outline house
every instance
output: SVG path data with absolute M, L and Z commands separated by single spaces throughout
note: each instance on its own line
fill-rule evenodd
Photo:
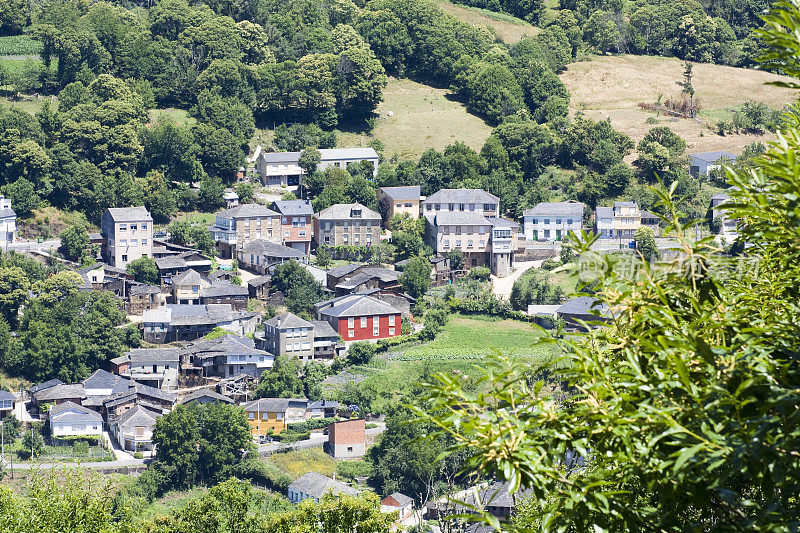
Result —
M 352 204 L 336 204 L 321 211 L 314 216 L 314 233 L 313 237 L 318 246 L 324 245 L 329 246 L 350 245 L 355 246 L 369 246 L 380 242 L 380 230 L 381 218 L 378 213 L 358 203 Z
M 465 260 L 465 268 L 488 266 L 495 275 L 502 277 L 509 275 L 513 267 L 514 255 L 524 243 L 520 237 L 520 226 L 516 222 L 496 217 L 486 217 L 480 213 L 471 211 L 460 212 L 442 211 L 429 216 L 426 209 L 426 241 L 440 256 L 456 249 L 462 250 Z
M 582 296 L 570 300 L 559 306 L 556 311 L 556 315 L 564 320 L 566 327 L 575 330 L 584 330 L 587 328 L 580 322 L 599 321 L 604 321 L 608 319 L 608 307 L 594 298 L 589 296 Z
M 329 433 L 329 437 L 327 445 L 327 452 L 337 459 L 361 458 L 365 453 L 365 444 L 366 440 L 364 419 L 352 419 L 333 423 L 328 426 Z
M 221 403 L 232 404 L 234 403 L 233 399 L 208 389 L 199 389 L 184 396 L 179 403 L 182 404 L 192 403 L 192 402 L 204 405 L 214 403 Z
M 119 297 L 124 298 L 128 296 L 127 285 L 132 278 L 124 268 L 118 268 L 102 263 L 96 263 L 96 264 L 80 269 L 77 272 L 81 277 L 83 284 L 82 290 L 96 290 L 112 292 Z
M 239 197 L 237 193 L 232 189 L 228 188 L 224 190 L 223 199 L 226 205 L 226 209 L 230 209 L 239 205 Z
M 614 203 L 613 207 L 597 207 L 595 217 L 596 231 L 600 238 L 612 238 L 632 240 L 635 232 L 642 224 L 641 219 L 643 214 L 635 202 L 624 202 L 620 201 Z
M 300 266 L 312 274 L 314 280 L 324 287 L 326 287 L 327 281 L 327 272 L 323 269 L 316 266 L 305 263 L 300 263 Z
M 314 325 L 291 313 L 287 312 L 276 316 L 264 322 L 263 348 L 277 356 L 288 354 L 296 357 L 301 361 L 314 360 Z
M 193 269 L 189 269 L 174 277 L 171 284 L 172 290 L 172 301 L 178 304 L 189 305 L 200 305 L 200 289 L 205 286 L 209 286 L 210 282 Z
M 30 399 L 33 399 L 34 395 L 39 392 L 52 387 L 63 384 L 62 380 L 55 378 L 30 387 L 26 389 L 27 394 Z
M 420 218 L 420 209 L 421 189 L 419 185 L 415 186 L 383 187 L 377 190 L 377 200 L 379 211 L 384 217 L 384 221 L 389 221 L 396 215 L 401 215 L 406 214 L 413 219 Z
M 247 281 L 247 285 L 249 298 L 251 298 L 263 300 L 267 298 L 271 279 L 271 275 L 261 275 L 263 276 L 258 276 Z
M 14 411 L 15 404 L 17 403 L 18 399 L 13 393 L 4 390 L 0 390 L 0 418 L 2 418 Z
M 103 418 L 98 412 L 70 401 L 66 401 L 57 405 L 50 409 L 48 415 L 51 437 L 58 438 L 80 436 L 101 436 L 103 433 Z
M 384 267 L 367 265 L 363 265 L 338 278 L 341 280 L 334 286 L 330 288 L 339 296 L 361 292 L 372 289 L 377 289 L 381 292 L 398 293 L 402 292 L 402 287 L 399 282 L 399 272 Z
M 715 169 L 719 168 L 723 165 L 731 165 L 736 162 L 737 157 L 733 154 L 723 151 L 714 151 L 712 152 L 698 153 L 689 155 L 690 161 L 690 173 L 696 177 L 706 177 Z
M 328 322 L 315 320 L 311 322 L 314 326 L 314 354 L 313 356 L 314 360 L 326 359 L 331 360 L 340 355 L 344 350 L 344 346 L 337 331 L 334 330 Z
M 264 186 L 271 187 L 299 187 L 303 174 L 303 170 L 298 164 L 302 152 L 275 152 L 273 153 L 261 153 L 256 162 L 256 170 Z M 342 148 L 338 149 L 318 149 L 321 159 L 316 169 L 321 170 L 331 167 L 346 169 L 348 164 L 363 161 L 369 161 L 373 167 L 373 176 L 377 176 L 379 157 L 376 151 L 371 148 Z
M 165 255 L 154 258 L 159 272 L 160 282 L 162 286 L 170 286 L 174 277 L 190 269 L 194 270 L 202 274 L 207 274 L 211 272 L 212 263 L 210 259 L 204 255 L 197 252 L 188 251 Z
M 648 228 L 652 230 L 655 236 L 661 236 L 660 218 L 656 215 L 650 212 L 645 210 L 641 210 L 641 225 Z
M 140 207 L 110 208 L 103 213 L 101 220 L 101 233 L 103 240 L 102 255 L 105 262 L 112 266 L 123 268 L 130 262 L 143 257 L 152 257 L 153 235 L 152 217 L 145 207 Z
M 184 358 L 201 370 L 202 376 L 207 377 L 230 377 L 243 374 L 256 378 L 260 377 L 263 372 L 273 366 L 275 356 L 271 353 L 257 347 L 253 339 L 244 336 L 228 334 L 212 339 L 201 339 L 185 347 L 182 352 Z
M 381 508 L 381 512 L 387 513 L 398 512 L 398 521 L 402 521 L 413 515 L 413 499 L 399 492 L 395 492 L 381 500 L 380 504 Z
M 161 389 L 172 389 L 177 388 L 180 368 L 180 356 L 181 350 L 177 348 L 167 348 L 155 349 L 139 348 L 130 350 L 122 357 L 127 357 L 129 361 L 126 372 L 120 374 L 142 384 Z
M 711 208 L 712 221 L 719 222 L 719 233 L 723 235 L 735 238 L 738 233 L 737 227 L 738 219 L 732 219 L 728 217 L 723 205 L 730 200 L 730 195 L 728 191 L 724 191 L 714 194 L 711 198 Z
M 585 207 L 583 203 L 572 201 L 566 202 L 542 202 L 531 208 L 524 211 L 523 216 L 525 240 L 529 242 L 548 241 L 560 241 L 570 233 L 579 234 L 582 227 L 583 216 Z
M 238 312 L 246 308 L 249 295 L 247 287 L 236 285 L 224 279 L 209 279 L 193 269 L 190 269 L 172 278 L 172 301 L 177 304 L 192 305 L 227 304 Z
M 287 496 L 292 503 L 297 504 L 306 499 L 311 499 L 317 502 L 327 493 L 331 493 L 335 495 L 343 495 L 354 496 L 359 494 L 358 490 L 346 484 L 327 477 L 315 472 L 308 472 L 293 482 L 288 487 Z
M 109 422 L 110 429 L 117 441 L 124 450 L 133 452 L 154 451 L 154 446 L 152 439 L 152 434 L 156 421 L 160 415 L 141 406 L 137 405 L 120 416 Z
M 127 390 L 108 396 L 99 397 L 98 399 L 109 420 L 109 424 L 118 417 L 138 406 L 142 406 L 155 413 L 168 413 L 176 406 L 177 396 L 173 393 L 128 380 L 124 380 L 128 383 Z
M 340 283 L 351 277 L 357 273 L 363 268 L 368 265 L 364 263 L 351 263 L 328 269 L 326 273 L 326 282 L 322 284 L 332 290 Z
M 319 401 L 315 401 L 310 403 L 307 408 L 307 413 L 311 419 L 331 418 L 336 416 L 336 412 L 339 406 L 338 402 L 327 400 L 321 400 Z
M 185 305 L 171 304 L 152 310 L 144 311 L 141 326 L 143 330 L 143 338 L 146 342 L 157 343 L 163 343 L 198 339 L 208 334 L 216 328 L 220 328 L 241 335 L 247 335 L 253 333 L 261 320 L 261 314 L 235 310 L 228 304 Z
M 310 252 L 313 229 L 313 209 L 309 200 L 281 200 L 273 203 L 271 207 L 281 215 L 281 244 L 298 250 L 307 256 Z
M 8 250 L 8 245 L 16 242 L 17 235 L 16 220 L 16 214 L 12 208 L 12 200 L 6 198 L 2 195 L 0 195 L 0 246 L 4 250 Z
M 64 384 L 62 383 L 40 390 L 32 395 L 32 401 L 35 407 L 40 410 L 43 405 L 48 404 L 58 405 L 67 402 L 82 404 L 83 400 L 87 397 L 86 392 L 82 384 Z
M 289 421 L 303 421 L 308 402 L 304 399 L 274 398 L 264 398 L 248 403 L 244 407 L 250 425 L 251 433 L 255 439 L 274 433 L 276 434 L 285 430 Z
M 315 305 L 315 312 L 317 319 L 328 322 L 335 331 L 346 341 L 374 340 L 399 336 L 401 332 L 401 312 L 388 304 L 367 295 L 356 294 L 335 298 Z
M 259 239 L 250 242 L 244 245 L 237 250 L 237 255 L 238 265 L 242 268 L 261 274 L 269 273 L 274 266 L 292 260 L 302 263 L 307 261 L 307 256 L 301 251 L 295 248 L 285 246 L 263 239 Z
M 128 293 L 128 314 L 132 315 L 141 316 L 145 310 L 155 309 L 166 304 L 166 295 L 162 294 L 159 286 L 144 284 L 134 284 L 130 286 Z
M 476 213 L 484 217 L 500 217 L 499 198 L 483 190 L 462 188 L 460 189 L 442 189 L 423 200 L 423 215 L 432 216 L 442 212 Z
M 264 239 L 280 244 L 280 214 L 260 204 L 251 203 L 224 210 L 216 214 L 215 225 L 209 228 L 215 243 L 216 249 L 222 258 L 236 258 L 237 249 L 253 240 Z

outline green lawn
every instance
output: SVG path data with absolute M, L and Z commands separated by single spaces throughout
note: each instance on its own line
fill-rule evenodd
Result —
M 434 341 L 405 350 L 399 358 L 403 360 L 479 360 L 487 356 L 498 355 L 516 356 L 544 360 L 555 354 L 549 347 L 533 346 L 541 334 L 528 323 L 514 320 L 483 320 L 456 315 L 451 318 L 449 323 Z
M 168 108 L 164 108 L 162 109 L 151 109 L 148 113 L 148 117 L 151 123 L 157 122 L 160 118 L 164 117 L 172 119 L 176 123 L 181 126 L 193 126 L 196 122 L 196 118 L 189 116 L 188 111 L 182 109 Z

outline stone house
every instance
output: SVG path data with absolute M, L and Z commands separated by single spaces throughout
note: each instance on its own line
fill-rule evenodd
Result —
M 209 228 L 215 241 L 216 249 L 222 258 L 236 258 L 238 248 L 254 240 L 265 239 L 280 244 L 281 240 L 281 218 L 279 214 L 263 205 L 251 203 L 224 210 L 216 214 L 215 225 Z
M 158 308 L 166 303 L 166 295 L 162 294 L 160 287 L 147 284 L 135 284 L 130 286 L 128 293 L 128 313 L 132 315 L 141 316 L 145 310 L 149 310 Z
M 145 207 L 109 208 L 103 214 L 101 220 L 101 233 L 103 240 L 102 254 L 105 262 L 116 267 L 125 268 L 128 263 L 142 257 L 152 257 L 153 235 L 152 217 Z
M 184 360 L 191 363 L 194 367 L 201 369 L 202 377 L 230 377 L 242 374 L 257 378 L 266 370 L 273 366 L 275 356 L 269 352 L 257 347 L 253 339 L 244 336 L 228 334 L 212 339 L 201 339 L 185 347 L 182 352 Z
M 169 304 L 156 309 L 144 311 L 141 325 L 143 332 L 143 338 L 146 342 L 161 343 L 194 340 L 205 336 L 216 328 L 220 328 L 239 335 L 246 335 L 254 333 L 261 320 L 261 314 L 234 310 L 230 304 L 187 305 Z
M 337 246 L 341 245 L 364 246 L 380 243 L 380 237 L 381 215 L 357 202 L 353 204 L 336 204 L 321 211 L 314 216 L 314 239 L 317 245 Z
M 300 185 L 304 173 L 298 163 L 302 152 L 263 152 L 256 159 L 256 169 L 264 187 L 296 187 Z M 321 171 L 330 167 L 346 169 L 348 164 L 363 161 L 369 161 L 373 167 L 373 176 L 377 176 L 379 157 L 376 151 L 371 148 L 335 148 L 331 149 L 319 149 L 321 160 L 316 169 Z
M 264 334 L 262 343 L 262 348 L 278 356 L 288 354 L 297 358 L 301 361 L 314 360 L 314 328 L 313 324 L 291 313 L 287 312 L 276 316 L 264 322 Z
M 169 348 L 153 349 L 140 348 L 129 350 L 123 357 L 127 357 L 128 363 L 127 368 L 119 374 L 142 384 L 161 389 L 172 389 L 177 388 L 180 369 L 180 348 Z
M 132 452 L 154 451 L 154 446 L 152 439 L 152 434 L 156 421 L 160 415 L 141 406 L 137 405 L 109 423 L 112 433 L 117 441 L 124 450 Z
M 296 248 L 284 246 L 264 239 L 259 239 L 250 242 L 239 248 L 237 252 L 237 258 L 239 267 L 255 272 L 262 275 L 271 272 L 274 266 L 293 260 L 304 264 L 308 258 L 304 253 Z

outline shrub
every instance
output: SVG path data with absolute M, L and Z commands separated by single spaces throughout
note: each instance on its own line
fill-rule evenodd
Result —
M 553 259 L 548 259 L 544 261 L 543 262 L 540 268 L 543 270 L 551 271 L 560 266 L 562 266 L 561 265 L 560 261 Z
M 75 455 L 89 455 L 90 447 L 88 443 L 84 441 L 78 441 L 73 444 L 72 448 Z
M 490 269 L 487 267 L 475 267 L 469 270 L 469 275 L 470 279 L 474 279 L 480 281 L 488 281 L 490 278 Z

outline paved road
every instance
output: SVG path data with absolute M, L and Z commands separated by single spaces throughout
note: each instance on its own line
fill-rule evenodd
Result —
M 48 253 L 51 248 L 58 249 L 60 246 L 60 239 L 49 239 L 51 240 L 46 240 L 40 243 L 35 241 L 19 241 L 8 245 L 8 249 L 9 251 L 13 250 L 18 252 L 31 251 L 37 251 L 45 253 Z
M 103 469 L 122 468 L 132 466 L 139 466 L 144 464 L 144 459 L 131 459 L 127 460 L 119 460 L 102 462 L 68 463 L 69 462 L 57 463 L 25 462 L 14 462 L 14 470 L 46 470 L 56 468 L 63 468 L 76 467 L 94 469 Z
M 532 268 L 541 266 L 542 260 L 534 261 L 522 261 L 514 263 L 515 269 L 508 277 L 501 278 L 491 275 L 492 285 L 492 291 L 494 295 L 501 299 L 508 300 L 512 290 L 514 282 L 520 278 L 527 271 Z
M 294 449 L 304 449 L 316 447 L 321 447 L 324 443 L 328 441 L 328 435 L 324 435 L 320 433 L 312 433 L 311 438 L 307 440 L 299 441 L 288 445 L 283 443 L 275 442 L 258 447 L 259 455 L 266 456 L 276 452 L 281 449 L 287 447 Z M 365 430 L 367 437 L 376 436 L 384 432 L 386 428 L 385 423 L 375 422 L 377 427 Z

